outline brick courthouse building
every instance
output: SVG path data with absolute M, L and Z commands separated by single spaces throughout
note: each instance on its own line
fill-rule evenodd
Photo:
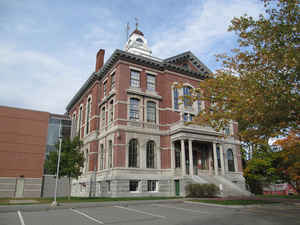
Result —
M 190 88 L 196 87 L 210 72 L 208 68 L 189 51 L 164 60 L 153 57 L 142 32 L 135 28 L 125 46 L 125 51 L 116 49 L 104 65 L 104 49 L 99 51 L 96 58 L 96 68 L 67 106 L 67 111 L 72 120 L 72 136 L 79 135 L 84 143 L 82 150 L 86 158 L 82 176 L 77 180 L 73 180 L 72 189 L 72 196 L 166 196 L 185 195 L 185 185 L 189 183 L 214 183 L 221 187 L 223 195 L 248 195 L 242 173 L 240 142 L 233 137 L 237 130 L 237 124 L 233 123 L 225 132 L 230 132 L 231 136 L 225 139 L 219 136 L 224 136 L 224 132 L 216 132 L 212 128 L 195 125 L 187 125 L 185 121 L 191 121 L 194 116 L 205 107 L 204 102 L 199 101 L 192 104 L 185 102 L 181 102 L 180 96 L 188 94 Z M 176 88 L 177 83 L 183 83 L 183 88 Z

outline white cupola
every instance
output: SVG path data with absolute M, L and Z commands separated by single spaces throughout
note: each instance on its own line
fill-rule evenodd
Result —
M 131 53 L 144 56 L 151 56 L 152 52 L 150 48 L 149 48 L 147 44 L 147 40 L 144 38 L 144 34 L 140 31 L 139 31 L 137 27 L 136 28 L 130 35 L 125 45 L 124 50 Z

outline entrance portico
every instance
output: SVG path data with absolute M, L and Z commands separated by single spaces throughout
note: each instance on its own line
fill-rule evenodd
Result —
M 216 142 L 203 141 L 190 138 L 188 139 L 182 139 L 176 140 L 172 142 L 171 161 L 171 168 L 177 170 L 178 172 L 180 169 L 183 176 L 188 175 L 192 176 L 201 174 L 218 175 L 225 175 L 224 161 L 223 150 L 222 145 Z

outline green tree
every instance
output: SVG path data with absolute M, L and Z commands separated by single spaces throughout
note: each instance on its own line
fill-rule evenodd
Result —
M 218 60 L 223 60 L 223 68 L 215 73 L 209 78 L 200 83 L 200 87 L 194 90 L 194 100 L 198 99 L 199 94 L 201 94 L 201 99 L 210 103 L 206 108 L 195 120 L 198 123 L 205 123 L 217 129 L 223 129 L 231 120 L 239 122 L 239 135 L 242 141 L 249 143 L 261 144 L 268 145 L 269 137 L 275 137 L 279 135 L 286 135 L 291 128 L 300 128 L 300 122 L 300 47 L 299 0 L 264 0 L 266 11 L 265 15 L 261 15 L 256 20 L 251 17 L 246 15 L 232 20 L 229 30 L 235 32 L 239 38 L 238 40 L 239 48 L 233 50 L 232 54 L 228 55 L 219 55 Z
M 82 145 L 82 143 L 79 138 L 80 137 L 76 137 L 72 140 L 69 138 L 64 139 L 62 142 L 61 149 L 60 168 L 59 173 L 59 177 L 63 176 L 67 176 L 69 180 L 68 198 L 70 199 L 71 193 L 71 178 L 77 178 L 82 174 L 81 170 L 81 166 L 82 168 L 84 164 L 84 156 L 82 152 L 80 152 L 80 149 Z M 57 168 L 58 155 L 58 151 L 52 151 L 54 152 L 50 152 L 49 157 L 46 159 L 45 164 L 45 168 L 48 172 L 52 174 L 56 174 Z M 59 149 L 59 145 L 57 142 L 56 146 L 57 150 Z

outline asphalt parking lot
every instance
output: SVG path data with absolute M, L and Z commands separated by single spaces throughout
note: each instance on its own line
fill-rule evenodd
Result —
M 108 224 L 134 225 L 138 224 L 145 225 L 161 224 L 176 225 L 182 224 L 191 225 L 207 225 L 211 224 L 216 225 L 220 224 L 225 225 L 295 225 L 300 224 L 300 207 L 294 206 L 279 205 L 245 208 L 232 208 L 208 206 L 190 203 L 173 203 L 148 204 L 144 204 L 112 205 L 108 206 L 84 208 L 77 208 L 61 209 L 42 211 L 25 211 L 19 210 L 15 212 L 6 212 L 0 213 L 0 225 L 85 225 Z

